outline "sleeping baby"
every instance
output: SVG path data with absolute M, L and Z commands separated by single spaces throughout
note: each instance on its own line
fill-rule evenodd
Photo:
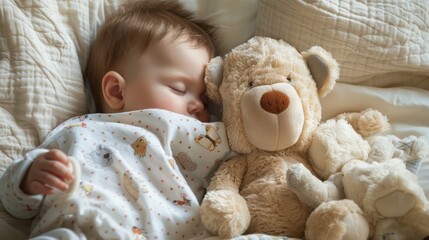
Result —
M 15 161 L 0 179 L 0 198 L 7 211 L 18 218 L 35 218 L 32 226 L 31 237 L 38 239 L 197 239 L 209 236 L 201 223 L 198 209 L 211 174 L 230 151 L 223 123 L 206 123 L 210 117 L 205 107 L 205 91 L 204 76 L 205 66 L 214 53 L 210 27 L 194 19 L 179 4 L 169 1 L 139 1 L 126 4 L 111 15 L 100 29 L 92 46 L 86 73 L 99 112 L 73 118 L 61 124 L 48 135 L 40 147 L 27 153 L 22 160 Z

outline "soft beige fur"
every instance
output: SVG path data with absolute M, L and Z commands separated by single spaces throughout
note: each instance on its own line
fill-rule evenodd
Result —
M 404 161 L 427 158 L 427 144 L 424 139 L 412 136 L 401 139 L 394 136 L 386 136 L 376 135 L 390 128 L 387 119 L 379 111 L 368 109 L 358 113 L 343 114 L 320 125 L 315 132 L 310 150 L 310 160 L 315 170 L 324 181 L 317 178 L 303 165 L 295 165 L 288 169 L 288 182 L 290 189 L 297 193 L 299 199 L 316 209 L 311 215 L 307 224 L 306 239 L 366 239 L 370 237 L 374 239 L 422 239 L 429 234 L 429 213 L 428 202 L 422 189 L 418 184 L 415 174 L 408 170 Z M 344 204 L 344 198 L 351 199 L 357 205 L 350 208 L 350 203 Z M 396 148 L 394 142 L 404 146 L 403 150 Z M 357 235 L 352 234 L 356 231 L 362 233 Z M 362 211 L 356 211 L 356 206 Z
M 201 214 L 203 223 L 211 233 L 226 238 L 234 237 L 246 233 L 262 233 L 292 237 L 303 237 L 307 219 L 313 209 L 300 201 L 295 193 L 288 188 L 286 174 L 290 166 L 296 163 L 301 163 L 310 169 L 308 161 L 308 151 L 313 135 L 321 120 L 321 107 L 319 97 L 327 95 L 334 85 L 339 73 L 338 64 L 329 53 L 319 47 L 314 47 L 301 54 L 293 47 L 281 40 L 261 37 L 255 37 L 235 48 L 223 58 L 218 57 L 211 61 L 206 71 L 207 94 L 212 101 L 222 104 L 223 115 L 222 119 L 226 126 L 230 145 L 239 155 L 222 164 L 213 177 L 201 207 Z

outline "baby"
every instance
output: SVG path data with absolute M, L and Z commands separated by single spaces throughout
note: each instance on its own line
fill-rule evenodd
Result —
M 32 226 L 31 237 L 38 239 L 54 238 L 73 239 L 183 239 L 203 238 L 209 236 L 200 221 L 198 209 L 211 174 L 229 151 L 225 130 L 222 123 L 206 123 L 209 119 L 209 114 L 205 108 L 205 94 L 204 73 L 206 64 L 214 54 L 214 47 L 211 39 L 212 31 L 208 25 L 196 20 L 175 1 L 146 1 L 128 2 L 111 15 L 100 29 L 92 46 L 86 72 L 98 113 L 75 117 L 61 124 L 48 135 L 40 147 L 27 153 L 23 159 L 10 166 L 0 180 L 0 198 L 7 211 L 18 218 L 31 218 L 36 216 Z

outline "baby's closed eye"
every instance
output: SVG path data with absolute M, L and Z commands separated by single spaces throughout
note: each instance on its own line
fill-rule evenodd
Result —
M 184 87 L 176 86 L 172 86 L 170 85 L 169 87 L 175 94 L 182 95 L 186 94 L 186 89 Z

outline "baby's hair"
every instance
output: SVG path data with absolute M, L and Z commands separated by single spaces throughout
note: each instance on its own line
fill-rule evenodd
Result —
M 175 38 L 183 36 L 192 42 L 195 47 L 204 47 L 208 49 L 211 56 L 215 55 L 214 38 L 214 27 L 200 20 L 194 19 L 192 13 L 184 8 L 179 2 L 175 1 L 143 0 L 145 1 L 131 1 L 124 4 L 112 13 L 98 31 L 94 41 L 92 45 L 85 73 L 85 77 L 89 84 L 95 103 L 97 110 L 100 111 L 102 104 L 102 95 L 101 82 L 104 75 L 111 70 L 116 70 L 117 64 L 121 62 L 130 52 L 132 48 L 138 47 L 137 50 L 143 53 L 151 43 L 161 40 L 168 34 Z

